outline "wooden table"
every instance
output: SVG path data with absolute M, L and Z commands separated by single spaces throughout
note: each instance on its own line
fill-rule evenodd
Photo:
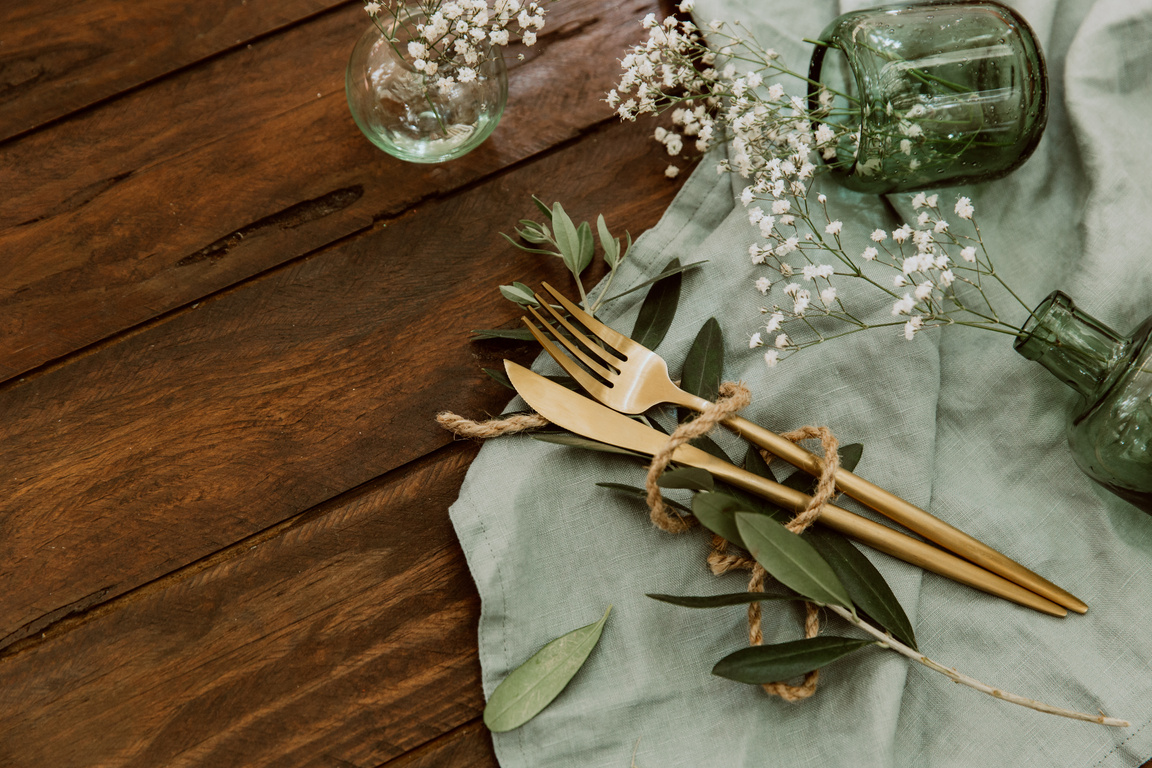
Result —
M 662 9 L 656 0 L 566 0 L 555 5 L 539 44 L 511 67 L 509 108 L 493 137 L 464 159 L 437 166 L 406 165 L 378 151 L 357 131 L 346 106 L 343 81 L 346 58 L 368 21 L 358 0 L 169 0 L 56 4 L 14 0 L 0 4 L 0 724 L 0 766 L 495 766 L 490 739 L 479 718 L 483 704 L 476 644 L 479 601 L 446 513 L 479 446 L 455 439 L 432 420 L 442 408 L 477 417 L 500 411 L 510 394 L 480 371 L 507 356 L 525 362 L 536 354 L 528 344 L 469 342 L 469 329 L 517 325 L 518 311 L 495 290 L 498 283 L 567 281 L 560 263 L 514 250 L 498 236 L 535 212 L 530 195 L 561 201 L 581 221 L 604 211 L 612 228 L 637 235 L 656 221 L 676 192 L 649 124 L 621 124 L 601 99 L 618 78 L 618 57 L 643 35 L 638 20 Z

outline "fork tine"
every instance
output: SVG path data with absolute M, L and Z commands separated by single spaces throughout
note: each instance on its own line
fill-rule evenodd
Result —
M 547 312 L 590 352 L 595 355 L 611 367 L 616 368 L 626 359 L 625 355 L 614 350 L 605 351 L 601 345 L 578 329 L 537 294 L 534 295 L 536 299 Z M 549 326 L 558 340 L 565 344 L 569 349 L 575 349 L 566 338 L 557 333 Z M 535 309 L 529 306 L 529 310 L 536 314 Z M 544 322 L 542 317 L 537 314 L 537 319 Z
M 561 335 L 557 329 L 542 315 L 534 307 L 528 307 L 528 310 L 538 322 L 551 334 L 555 341 L 564 346 L 570 353 L 569 357 L 575 357 L 595 374 L 608 381 L 614 376 L 614 372 L 610 370 L 589 356 L 575 343 Z
M 590 375 L 565 354 L 540 330 L 526 317 L 521 317 L 522 320 L 532 334 L 550 356 L 590 394 L 594 397 L 599 397 L 607 388 L 604 384 Z
M 542 283 L 546 291 L 574 317 L 594 334 L 617 350 L 623 350 L 639 346 L 636 342 L 597 320 L 557 291 L 546 282 Z

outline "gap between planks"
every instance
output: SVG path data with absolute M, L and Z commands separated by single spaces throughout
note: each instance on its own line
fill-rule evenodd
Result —
M 479 443 L 455 440 L 444 443 L 432 451 L 334 496 L 286 519 L 177 569 L 105 601 L 99 600 L 89 607 L 56 620 L 33 634 L 0 648 L 0 662 L 61 636 L 89 622 L 103 617 L 156 592 L 162 591 L 212 568 L 240 558 L 260 546 L 338 510 L 346 504 L 374 492 L 384 486 L 401 481 L 407 476 L 418 471 L 427 463 L 453 459 L 459 454 L 470 462 L 480 448 Z M 20 628 L 11 634 L 20 634 Z

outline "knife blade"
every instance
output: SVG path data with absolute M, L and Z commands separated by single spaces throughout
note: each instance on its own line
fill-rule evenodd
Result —
M 1065 608 L 1014 583 L 948 552 L 830 504 L 822 510 L 819 522 L 877 550 L 960 583 L 1049 615 L 1063 617 L 1068 613 Z M 650 455 L 659 451 L 667 441 L 668 436 L 593 400 L 571 391 L 511 361 L 505 360 L 506 373 L 517 392 L 538 413 L 560 427 L 594 440 Z M 681 445 L 673 454 L 673 462 L 706 470 L 719 479 L 769 500 L 787 509 L 801 511 L 807 506 L 810 496 L 736 467 L 690 445 Z

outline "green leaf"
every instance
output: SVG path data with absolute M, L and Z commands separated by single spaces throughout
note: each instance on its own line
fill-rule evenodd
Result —
M 839 447 L 840 467 L 852 473 L 862 457 L 863 449 L 863 445 L 859 443 L 844 445 Z
M 647 493 L 644 488 L 609 482 L 596 483 L 597 486 L 622 492 L 640 499 L 646 502 L 647 498 Z M 691 514 L 692 510 L 683 504 L 668 498 L 662 497 L 665 504 L 683 512 Z
M 499 289 L 501 293 L 505 298 L 522 306 L 537 306 L 538 304 L 533 291 L 529 286 L 519 282 L 515 282 L 511 285 L 500 285 Z
M 611 269 L 615 269 L 619 263 L 620 257 L 620 243 L 619 239 L 613 237 L 607 227 L 604 217 L 601 213 L 597 219 L 597 225 L 601 246 L 604 252 L 604 259 Z
M 534 338 L 525 327 L 524 329 L 474 329 L 470 331 L 472 340 L 499 339 L 506 339 L 522 341 L 534 341 Z
M 765 570 L 784 585 L 816 603 L 839 605 L 854 611 L 854 606 L 845 588 L 827 562 L 801 537 L 765 515 L 738 511 L 735 515 L 736 526 L 745 547 Z
M 536 196 L 532 194 L 532 200 L 539 210 L 551 221 L 552 219 L 552 210 Z
M 733 653 L 720 660 L 712 670 L 713 674 L 739 682 L 757 685 L 788 680 L 822 667 L 874 642 L 870 640 L 830 636 L 825 636 L 771 645 L 753 646 Z
M 570 432 L 562 431 L 548 432 L 533 432 L 528 435 L 539 441 L 596 451 L 636 457 L 649 461 L 649 456 L 590 439 Z
M 497 382 L 511 390 L 515 391 L 515 388 L 507 377 L 504 371 L 485 367 L 480 370 Z
M 698 491 L 713 491 L 714 483 L 712 475 L 707 471 L 692 467 L 682 467 L 666 471 L 658 478 L 657 483 L 659 487 L 671 489 L 684 489 Z
M 534 248 L 526 246 L 512 238 L 505 233 L 500 233 L 510 244 L 523 251 L 531 253 L 554 256 L 558 256 L 562 255 L 553 251 Z
M 744 546 L 740 533 L 737 527 L 735 517 L 738 512 L 746 512 L 747 508 L 740 500 L 728 494 L 716 492 L 701 492 L 694 496 L 692 502 L 692 512 L 704 527 L 735 545 Z
M 599 640 L 611 609 L 611 605 L 599 621 L 568 633 L 548 643 L 529 659 L 507 676 L 497 687 L 488 701 L 483 714 L 485 725 L 493 732 L 505 732 L 516 728 L 529 721 L 557 697 L 582 666 Z
M 758 476 L 772 481 L 777 482 L 774 474 L 758 449 L 754 446 L 750 445 L 747 450 L 743 464 L 744 469 Z
M 685 359 L 682 372 L 680 387 L 689 393 L 713 402 L 717 399 L 722 375 L 724 350 L 722 332 L 719 324 L 715 318 L 710 318 L 699 331 Z
M 523 227 L 515 232 L 520 237 L 525 240 L 532 243 L 547 243 L 552 241 L 550 230 L 546 226 L 531 220 L 524 219 L 519 222 Z
M 661 280 L 671 275 L 687 272 L 708 263 L 706 259 L 702 261 L 695 262 L 676 268 L 665 268 L 661 273 L 650 279 L 642 282 L 620 293 L 605 299 L 601 304 L 613 301 L 640 290 Z M 631 247 L 631 240 L 629 235 L 628 243 Z
M 560 250 L 561 257 L 569 270 L 574 276 L 578 276 L 581 270 L 580 266 L 580 237 L 576 227 L 559 202 L 553 205 L 552 218 L 556 242 Z
M 654 283 L 643 301 L 634 327 L 630 337 L 641 345 L 650 349 L 656 349 L 662 341 L 671 325 L 678 307 L 682 282 L 682 274 L 677 272 Z M 679 259 L 673 259 L 668 266 L 679 265 Z
M 891 589 L 880 573 L 862 552 L 840 535 L 827 531 L 813 529 L 806 532 L 805 538 L 827 562 L 845 587 L 855 605 L 893 635 L 897 639 L 914 649 L 918 649 L 912 625 Z
M 595 251 L 594 239 L 591 228 L 588 222 L 582 222 L 577 229 L 577 237 L 579 246 L 578 261 L 578 272 L 581 272 L 589 266 L 593 259 Z
M 647 597 L 678 606 L 698 609 L 733 606 L 765 601 L 801 601 L 805 599 L 795 594 L 777 594 L 758 592 L 742 592 L 735 593 L 705 596 L 679 596 L 648 593 Z

